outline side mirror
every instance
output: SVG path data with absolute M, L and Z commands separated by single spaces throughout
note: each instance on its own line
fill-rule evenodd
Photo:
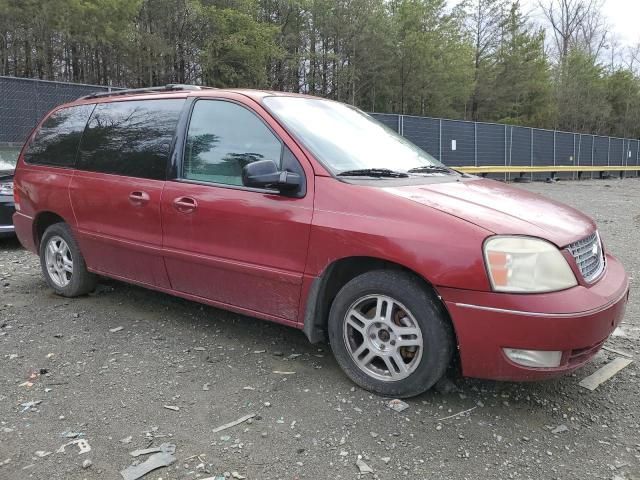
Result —
M 301 178 L 298 174 L 287 171 L 279 171 L 275 163 L 270 160 L 261 160 L 247 164 L 243 169 L 242 174 L 243 184 L 248 187 L 259 188 L 274 188 L 284 193 L 295 193 L 300 189 L 301 183 Z

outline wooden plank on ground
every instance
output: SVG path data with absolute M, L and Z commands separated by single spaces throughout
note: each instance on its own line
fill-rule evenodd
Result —
M 611 378 L 621 370 L 633 362 L 633 359 L 618 357 L 602 367 L 592 374 L 580 381 L 579 385 L 592 391 L 596 389 L 601 384 Z

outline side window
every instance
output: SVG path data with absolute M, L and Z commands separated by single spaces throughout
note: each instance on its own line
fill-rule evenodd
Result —
M 73 167 L 81 137 L 95 104 L 62 108 L 51 115 L 42 125 L 33 138 L 25 153 L 25 159 L 26 163 L 66 167 Z
M 161 180 L 165 179 L 171 146 L 178 120 L 184 103 L 184 99 L 126 101 L 98 104 L 92 114 L 82 139 L 77 169 L 127 176 Z
M 263 122 L 258 116 L 246 108 L 231 102 L 215 100 L 200 100 L 194 105 L 187 136 L 182 177 L 188 179 L 232 185 L 242 185 L 242 170 L 245 165 L 260 160 L 271 160 L 280 168 L 283 147 L 280 141 Z

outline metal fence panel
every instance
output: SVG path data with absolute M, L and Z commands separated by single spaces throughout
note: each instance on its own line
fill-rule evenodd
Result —
M 618 166 L 624 164 L 624 157 L 625 153 L 624 148 L 624 140 L 619 138 L 611 138 L 610 153 L 610 157 L 609 166 Z
M 390 128 L 398 133 L 402 133 L 400 127 L 401 129 L 400 122 L 401 116 L 394 114 L 387 114 L 375 113 L 371 114 L 376 120 Z
M 629 146 L 629 150 L 628 154 L 627 165 L 632 166 L 636 166 L 640 165 L 640 140 L 631 140 Z
M 442 120 L 442 161 L 447 165 L 455 167 L 457 166 L 474 165 L 475 160 L 474 131 L 474 124 L 470 122 Z
M 560 132 L 556 132 L 555 165 L 567 165 L 571 166 L 575 165 L 576 145 L 577 140 L 575 135 L 572 133 Z M 563 178 L 570 178 L 574 176 L 574 174 L 570 172 L 559 172 L 556 177 Z
M 554 132 L 546 130 L 534 129 L 533 134 L 533 159 L 534 165 L 547 166 L 554 165 Z
M 509 148 L 508 155 L 508 165 L 515 166 L 531 166 L 532 162 L 532 131 L 530 128 L 520 127 L 509 127 L 509 135 L 510 135 L 508 144 Z
M 481 166 L 502 165 L 506 165 L 506 151 L 507 147 L 506 136 L 506 127 L 502 125 L 493 124 L 477 123 L 477 165 Z
M 593 165 L 602 166 L 608 165 L 609 149 L 609 137 L 596 136 L 594 139 L 594 158 Z
M 590 135 L 579 134 L 578 136 L 576 158 L 576 165 L 593 165 L 592 159 L 594 137 Z
M 440 120 L 427 117 L 423 117 L 403 116 L 401 122 L 403 135 L 415 144 L 436 158 L 441 159 L 440 140 Z

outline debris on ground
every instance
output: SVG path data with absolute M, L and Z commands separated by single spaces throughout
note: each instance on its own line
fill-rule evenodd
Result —
M 556 434 L 562 433 L 567 431 L 569 430 L 567 426 L 564 424 L 560 424 L 562 425 L 559 425 L 552 430 L 551 429 L 551 433 Z
M 44 458 L 52 454 L 52 452 L 48 451 L 40 451 L 42 450 L 34 452 L 36 456 L 40 458 Z
M 579 385 L 589 390 L 593 391 L 601 384 L 609 379 L 633 362 L 631 359 L 618 357 L 602 367 L 592 374 L 580 381 Z
M 82 464 L 82 468 L 85 469 L 86 469 L 92 466 L 92 461 L 89 459 L 85 459 Z
M 177 406 L 169 405 L 163 405 L 164 408 L 167 409 L 174 411 L 178 411 L 181 409 Z
M 473 407 L 468 409 L 442 418 L 437 419 L 438 422 L 456 417 L 463 416 L 479 407 L 475 406 Z
M 374 473 L 373 469 L 362 460 L 362 456 L 358 455 L 356 462 L 356 466 L 358 467 L 359 471 L 360 474 L 364 474 L 369 473 L 373 474 Z
M 244 416 L 236 420 L 220 426 L 216 428 L 211 432 L 216 433 L 235 426 L 245 422 L 246 421 L 255 417 L 256 415 L 257 414 L 253 413 Z
M 292 375 L 296 373 L 293 371 L 284 371 L 274 370 L 273 372 L 274 374 L 287 375 Z
M 36 401 L 31 401 L 19 404 L 23 407 L 23 408 L 20 413 L 23 413 L 38 405 L 43 401 L 40 400 L 34 400 Z
M 152 455 L 144 462 L 136 465 L 131 465 L 120 472 L 120 473 L 124 480 L 136 480 L 142 477 L 148 473 L 159 468 L 167 467 L 176 461 L 176 459 L 172 453 L 166 452 L 163 451 Z
M 131 435 L 129 436 L 119 440 L 120 443 L 125 444 L 131 443 L 131 442 L 133 438 Z
M 388 401 L 386 405 L 389 408 L 397 412 L 401 412 L 409 408 L 409 404 L 399 399 L 393 399 L 389 401 Z
M 47 373 L 49 371 L 46 369 L 35 369 L 31 368 L 28 373 L 27 380 L 19 385 L 21 387 L 25 387 L 29 388 L 33 386 L 38 377 L 42 374 L 43 375 Z
M 116 333 L 122 330 L 125 327 L 119 326 L 111 329 L 109 329 L 109 332 L 114 333 Z
M 131 456 L 136 457 L 149 454 L 162 452 L 167 453 L 174 454 L 176 449 L 176 445 L 169 443 L 163 443 L 158 447 L 154 447 L 143 449 L 138 449 L 131 452 L 130 453 Z
M 238 473 L 240 472 L 234 471 L 231 473 L 232 478 L 239 480 L 243 480 L 247 478 L 246 477 Z
M 66 447 L 73 445 L 77 445 L 79 449 L 78 455 L 82 454 L 87 453 L 91 451 L 91 447 L 86 439 L 76 439 L 61 446 L 55 453 L 64 453 Z

